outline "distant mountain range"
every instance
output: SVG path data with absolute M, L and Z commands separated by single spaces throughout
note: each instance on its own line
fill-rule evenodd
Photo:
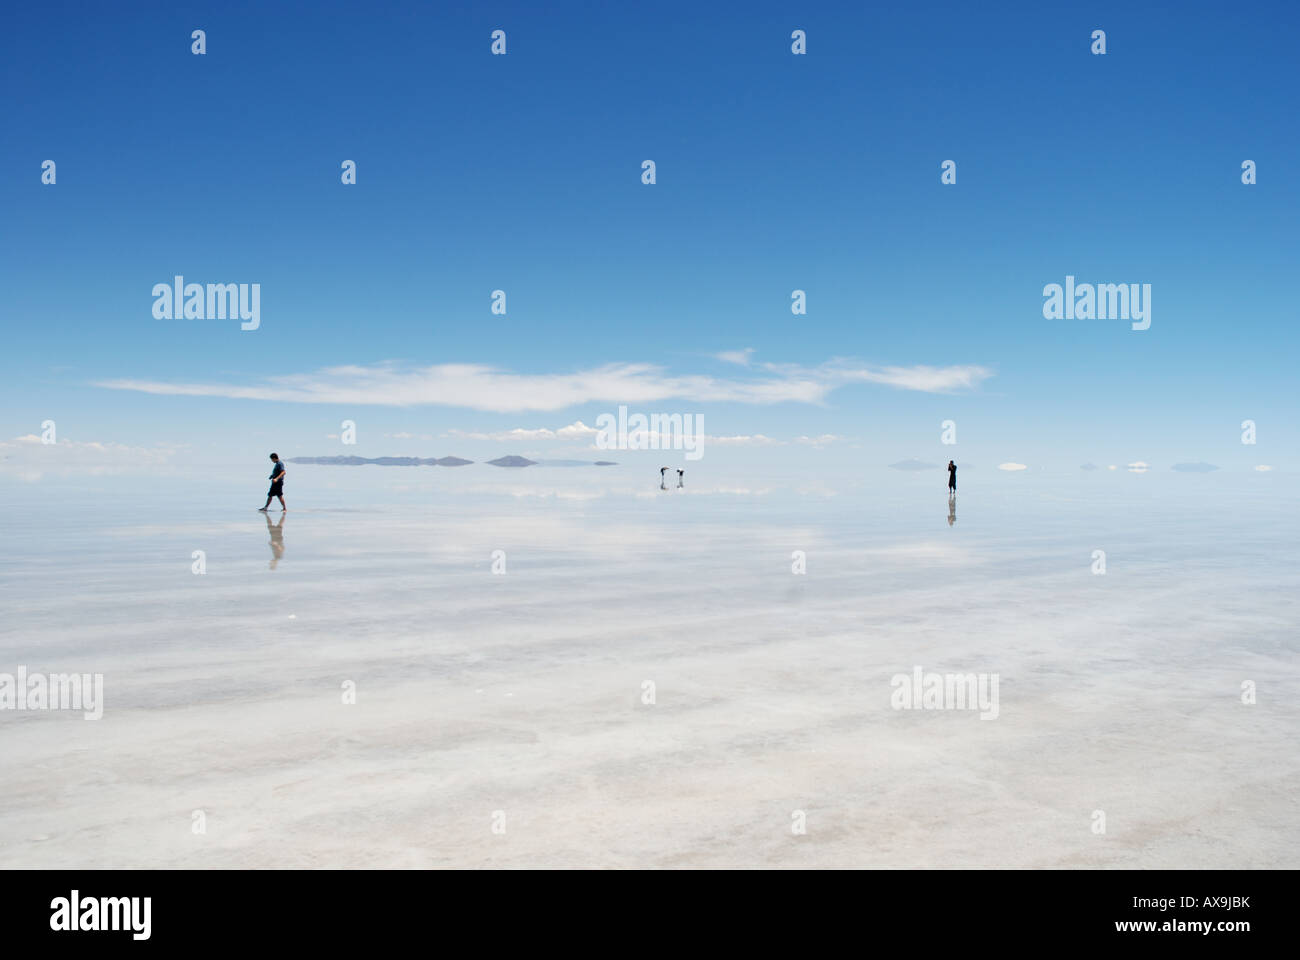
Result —
M 470 464 L 474 461 L 452 456 L 440 458 L 392 457 L 367 458 L 355 456 L 337 455 L 324 457 L 300 457 L 288 458 L 286 462 L 299 464 L 334 465 L 427 466 L 460 466 Z M 584 466 L 588 465 L 607 466 L 616 464 L 610 461 L 585 461 L 569 460 L 535 461 L 517 455 L 509 455 L 487 462 L 491 465 L 502 467 L 524 467 L 539 464 L 553 466 Z

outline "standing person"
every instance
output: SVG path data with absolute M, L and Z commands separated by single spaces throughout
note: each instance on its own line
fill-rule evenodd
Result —
M 270 458 L 273 462 L 272 472 L 270 476 L 271 485 L 267 495 L 266 506 L 259 508 L 259 512 L 267 512 L 273 498 L 278 498 L 280 502 L 282 511 L 288 512 L 283 495 L 283 486 L 284 478 L 287 472 L 283 464 L 276 453 L 271 453 Z
M 957 469 L 955 464 L 951 459 L 947 467 L 949 473 L 948 488 L 951 494 L 955 494 L 956 484 L 956 475 Z

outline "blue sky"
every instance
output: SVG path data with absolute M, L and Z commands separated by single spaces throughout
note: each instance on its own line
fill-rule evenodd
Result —
M 0 441 L 34 433 L 53 418 L 62 437 L 128 445 L 185 444 L 235 458 L 268 445 L 300 455 L 546 453 L 545 442 L 469 441 L 455 434 L 560 427 L 618 408 L 703 414 L 710 435 L 835 436 L 845 463 L 951 455 L 938 444 L 940 420 L 954 418 L 965 458 L 1043 463 L 1208 461 L 1232 469 L 1297 467 L 1295 409 L 1298 111 L 1292 5 L 1126 5 L 811 5 L 395 4 L 385 10 L 344 4 L 135 4 L 111 11 L 55 3 L 12 10 L 4 36 L 0 264 L 4 288 Z M 151 287 L 178 274 L 193 282 L 261 283 L 261 329 L 244 333 L 235 321 L 154 319 Z M 1151 284 L 1151 329 L 1113 320 L 1043 320 L 1041 288 L 1072 274 L 1082 282 Z M 355 449 L 329 439 L 344 418 L 359 423 Z M 808 316 L 790 314 L 791 290 L 807 291 Z M 1258 446 L 1239 444 L 1244 418 L 1258 423 Z M 790 32 L 807 31 L 808 55 L 792 56 Z M 507 316 L 490 314 L 492 290 L 507 291 Z M 506 30 L 507 55 L 490 55 L 490 33 Z M 940 184 L 940 163 L 957 161 L 957 185 Z M 1093 29 L 1106 30 L 1107 55 L 1089 53 Z M 357 162 L 357 185 L 340 184 L 341 161 Z M 206 30 L 207 54 L 191 54 L 191 30 Z M 57 184 L 41 184 L 41 161 L 57 162 Z M 1244 159 L 1257 163 L 1258 184 L 1240 183 Z M 656 161 L 657 184 L 640 183 L 644 159 Z M 750 348 L 747 366 L 715 356 Z M 329 402 L 299 402 L 307 388 Z

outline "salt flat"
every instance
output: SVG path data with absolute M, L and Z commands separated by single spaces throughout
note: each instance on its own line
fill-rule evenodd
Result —
M 1300 835 L 1293 797 L 1300 786 L 1295 526 L 1277 477 L 1160 474 L 1007 477 L 991 469 L 966 473 L 951 526 L 942 481 L 881 469 L 839 481 L 794 475 L 718 476 L 693 468 L 681 490 L 628 467 L 502 470 L 478 465 L 456 468 L 295 467 L 286 519 L 256 513 L 262 488 L 221 477 L 143 495 L 128 482 L 98 477 L 88 487 L 4 486 L 14 523 L 0 568 L 0 669 L 103 673 L 106 711 L 99 722 L 65 711 L 0 711 L 6 789 L 0 796 L 0 867 L 567 866 L 1300 867 Z M 1000 713 L 891 708 L 891 678 L 917 668 L 1000 677 Z M 792 574 L 793 552 L 804 552 L 807 574 Z M 1092 573 L 1096 549 L 1106 551 L 1106 574 Z M 1254 681 L 1257 702 L 1242 703 L 1243 682 Z M 204 551 L 206 574 L 192 573 L 195 550 Z

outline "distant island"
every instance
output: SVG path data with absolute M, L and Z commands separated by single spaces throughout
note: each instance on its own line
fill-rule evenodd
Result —
M 523 457 L 514 455 L 508 455 L 494 460 L 488 461 L 489 464 L 500 467 L 524 467 L 537 464 L 537 461 L 533 461 Z

